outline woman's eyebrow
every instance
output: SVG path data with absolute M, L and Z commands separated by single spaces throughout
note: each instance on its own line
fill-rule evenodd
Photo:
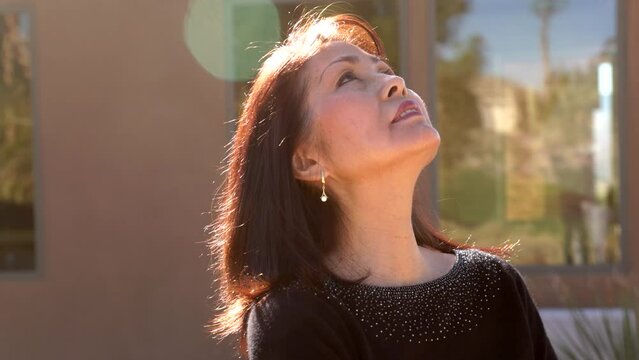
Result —
M 361 59 L 357 56 L 353 55 L 346 55 L 340 57 L 328 64 L 324 70 L 322 72 L 319 79 L 319 82 L 321 82 L 323 76 L 327 69 L 332 65 L 336 63 L 342 62 L 346 62 L 354 64 L 359 62 L 360 60 Z M 380 62 L 381 60 L 382 59 L 378 56 L 373 55 L 369 55 L 368 57 L 374 64 Z

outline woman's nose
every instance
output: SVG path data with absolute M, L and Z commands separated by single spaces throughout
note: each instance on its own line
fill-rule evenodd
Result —
M 396 96 L 407 96 L 407 91 L 404 79 L 399 76 L 393 75 L 386 78 L 383 86 L 381 90 L 381 95 L 383 99 L 390 98 Z

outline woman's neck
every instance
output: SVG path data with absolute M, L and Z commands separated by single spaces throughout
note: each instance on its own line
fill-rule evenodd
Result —
M 370 270 L 371 276 L 363 283 L 394 286 L 417 283 L 430 275 L 432 271 L 426 259 L 428 250 L 417 245 L 412 223 L 412 212 L 413 196 L 416 178 L 395 176 L 391 179 L 378 177 L 371 181 L 361 181 L 342 191 L 340 204 L 347 217 L 346 227 L 338 240 L 340 245 L 337 251 L 329 256 L 329 267 L 343 278 L 354 279 L 362 276 Z

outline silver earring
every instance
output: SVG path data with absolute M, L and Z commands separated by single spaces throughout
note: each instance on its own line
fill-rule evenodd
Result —
M 321 174 L 322 190 L 322 194 L 320 198 L 322 202 L 326 202 L 328 198 L 325 192 L 325 181 L 324 174 L 323 170 L 320 170 Z

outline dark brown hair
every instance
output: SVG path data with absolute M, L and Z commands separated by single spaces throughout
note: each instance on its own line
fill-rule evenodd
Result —
M 339 230 L 344 224 L 344 215 L 337 201 L 320 202 L 320 189 L 293 177 L 292 158 L 297 145 L 307 140 L 310 131 L 305 103 L 306 87 L 300 71 L 308 59 L 330 41 L 345 41 L 381 58 L 387 59 L 380 38 L 366 21 L 354 15 L 343 14 L 324 18 L 306 13 L 292 28 L 286 40 L 268 54 L 253 83 L 237 123 L 237 128 L 229 147 L 224 170 L 226 177 L 219 194 L 214 198 L 216 219 L 210 226 L 212 235 L 208 241 L 219 286 L 219 296 L 222 306 L 211 321 L 211 333 L 220 338 L 236 333 L 240 335 L 240 353 L 244 355 L 246 348 L 246 321 L 250 306 L 271 289 L 296 278 L 315 287 L 332 274 L 323 262 L 324 256 L 336 248 Z M 418 245 L 432 247 L 451 254 L 455 248 L 467 248 L 467 245 L 456 245 L 433 226 L 413 206 L 412 221 Z M 326 191 L 330 199 L 334 198 L 327 183 Z

